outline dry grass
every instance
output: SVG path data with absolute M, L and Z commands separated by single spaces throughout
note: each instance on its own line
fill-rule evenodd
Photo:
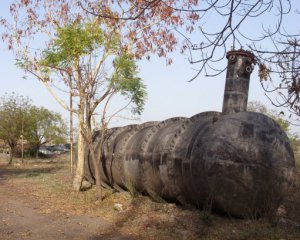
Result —
M 118 231 L 123 235 L 132 237 L 134 239 L 154 239 L 165 240 L 186 239 L 190 240 L 195 239 L 217 240 L 215 239 L 230 240 L 247 240 L 260 239 L 264 240 L 296 239 L 300 239 L 300 228 L 295 225 L 275 219 L 271 221 L 265 219 L 251 220 L 232 219 L 224 216 L 220 216 L 197 210 L 187 210 L 173 204 L 165 203 L 157 203 L 152 201 L 147 197 L 139 195 L 133 197 L 129 192 L 114 192 L 110 189 L 104 189 L 105 200 L 100 202 L 94 189 L 84 192 L 73 192 L 71 184 L 71 177 L 66 156 L 53 159 L 37 160 L 27 160 L 25 165 L 18 164 L 7 168 L 8 172 L 7 176 L 2 176 L 26 188 L 26 197 L 36 199 L 41 204 L 40 211 L 49 212 L 66 215 L 70 214 L 75 215 L 88 215 L 102 218 L 112 223 L 114 227 L 109 231 Z M 297 190 L 289 200 L 285 207 L 287 212 L 286 217 L 294 223 L 300 222 L 300 195 L 299 193 L 300 185 L 298 181 Z M 116 203 L 122 204 L 123 211 L 118 211 L 113 208 Z M 99 238 L 104 239 L 107 233 L 103 232 L 99 232 Z M 298 166 L 298 175 L 300 170 Z

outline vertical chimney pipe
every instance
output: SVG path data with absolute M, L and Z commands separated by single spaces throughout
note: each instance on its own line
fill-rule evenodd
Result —
M 227 73 L 226 78 L 226 82 L 224 94 L 223 106 L 222 113 L 225 114 L 230 114 L 234 113 L 247 111 L 247 106 L 250 76 L 253 69 L 253 65 L 255 64 L 255 57 L 253 53 L 241 49 L 239 50 L 234 50 L 227 52 L 226 57 L 228 60 Z

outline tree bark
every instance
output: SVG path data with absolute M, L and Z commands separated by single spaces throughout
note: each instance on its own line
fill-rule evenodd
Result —
M 9 158 L 9 160 L 8 164 L 11 165 L 12 163 L 14 152 L 14 147 L 10 147 Z
M 84 173 L 85 153 L 85 143 L 84 138 L 82 134 L 84 134 L 83 131 L 84 115 L 84 111 L 81 109 L 79 109 L 78 114 L 78 139 L 77 144 L 78 150 L 77 159 L 77 163 L 76 170 L 73 182 L 73 186 L 74 190 L 79 191 L 81 190 L 82 182 L 84 177 Z
M 39 157 L 39 146 L 36 146 L 35 152 L 35 156 L 37 160 Z
M 70 80 L 70 119 L 69 123 L 70 129 L 69 135 L 70 133 L 70 171 L 72 176 L 73 174 L 73 159 L 74 161 L 73 154 L 73 123 L 73 113 L 72 108 L 73 110 L 73 104 L 72 85 L 72 80 Z

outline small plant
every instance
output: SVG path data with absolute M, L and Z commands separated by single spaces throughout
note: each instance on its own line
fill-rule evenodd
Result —
M 212 220 L 210 212 L 206 211 L 201 211 L 199 214 L 200 219 L 204 225 L 211 226 L 212 224 Z
M 138 193 L 134 185 L 133 181 L 129 178 L 127 178 L 125 182 L 125 186 L 128 191 L 130 194 L 132 198 L 134 198 L 138 196 Z

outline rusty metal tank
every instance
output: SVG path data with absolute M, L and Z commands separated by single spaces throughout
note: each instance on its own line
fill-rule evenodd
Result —
M 189 118 L 173 118 L 160 122 L 150 122 L 139 125 L 133 125 L 111 129 L 104 143 L 100 168 L 103 183 L 117 189 L 135 188 L 137 191 L 148 194 L 155 199 L 161 199 L 182 204 L 188 206 L 195 206 L 199 208 L 208 208 L 237 217 L 257 217 L 275 210 L 281 202 L 290 179 L 294 170 L 294 155 L 288 137 L 276 122 L 263 114 L 246 111 L 250 75 L 253 69 L 254 57 L 250 52 L 240 50 L 227 52 L 228 67 L 222 114 L 218 112 L 204 112 Z M 97 145 L 97 137 L 98 131 L 95 135 L 94 141 Z

